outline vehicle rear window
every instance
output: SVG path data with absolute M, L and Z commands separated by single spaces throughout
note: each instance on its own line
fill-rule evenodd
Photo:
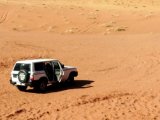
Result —
M 20 63 L 16 63 L 15 68 L 14 66 L 14 71 L 16 71 L 25 70 L 30 71 L 30 64 Z
M 44 63 L 36 63 L 34 64 L 35 70 L 36 71 L 43 71 L 44 69 Z

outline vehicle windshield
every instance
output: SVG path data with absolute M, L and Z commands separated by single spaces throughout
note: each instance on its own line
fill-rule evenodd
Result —
M 14 66 L 14 71 L 16 71 L 25 70 L 30 71 L 30 64 L 22 63 L 16 63 L 15 68 Z

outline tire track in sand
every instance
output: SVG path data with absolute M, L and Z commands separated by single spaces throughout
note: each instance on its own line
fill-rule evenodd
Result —
M 0 24 L 4 23 L 6 20 L 8 16 L 8 11 L 4 12 L 1 16 L 0 14 Z

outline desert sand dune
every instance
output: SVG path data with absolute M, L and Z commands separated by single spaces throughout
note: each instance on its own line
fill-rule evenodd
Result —
M 71 5 L 66 1 L 60 1 L 62 2 L 54 1 L 46 1 L 40 2 L 34 1 L 31 3 L 28 1 L 23 1 L 22 3 L 18 1 L 9 1 L 8 3 L 4 2 L 2 6 L 2 10 L 0 13 L 0 20 L 1 26 L 5 29 L 24 32 L 31 31 L 42 31 L 55 33 L 66 34 L 70 33 L 71 34 L 76 33 L 80 34 L 97 33 L 103 34 L 105 35 L 115 33 L 120 33 L 125 31 L 131 33 L 138 33 L 143 32 L 147 33 L 158 32 L 160 28 L 156 25 L 159 23 L 159 12 L 158 8 L 154 7 L 147 2 L 148 7 L 132 9 L 130 7 L 124 8 L 119 4 L 120 8 L 108 1 L 109 4 L 102 4 L 105 2 L 103 1 L 98 2 L 94 1 L 90 1 L 86 3 L 86 6 L 82 6 L 84 1 L 78 1 L 82 3 L 74 2 L 76 1 L 71 1 Z M 152 26 L 146 26 L 146 24 L 152 24 Z M 114 1 L 117 3 L 120 1 Z M 122 1 L 120 2 L 127 3 Z M 141 1 L 142 3 L 146 2 Z M 64 3 L 64 5 L 61 4 Z M 137 6 L 139 5 L 134 5 Z
M 160 57 L 160 30 L 159 26 L 160 22 L 160 1 L 156 0 L 137 0 L 133 1 L 123 0 L 91 0 L 87 1 L 81 0 L 24 0 L 1 0 L 0 5 L 0 82 L 0 120 L 76 120 L 127 120 L 160 120 L 160 106 Z M 13 86 L 9 84 L 10 73 L 14 64 L 17 60 L 30 59 L 35 58 L 57 58 L 67 65 L 72 65 L 78 67 L 79 75 L 76 79 L 75 85 L 71 86 L 62 85 L 48 86 L 46 94 L 36 93 L 30 88 L 25 92 L 20 92 Z

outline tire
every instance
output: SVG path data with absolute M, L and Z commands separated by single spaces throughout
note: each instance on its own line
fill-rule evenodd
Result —
M 18 90 L 22 91 L 26 91 L 27 87 L 28 86 L 17 86 Z
M 25 83 L 28 82 L 29 78 L 29 74 L 28 71 L 24 70 L 20 70 L 18 74 L 18 78 L 21 83 Z
M 37 85 L 34 86 L 34 90 L 38 92 L 46 92 L 47 86 L 47 80 L 45 79 L 40 80 L 37 84 Z
M 66 82 L 70 84 L 73 84 L 75 80 L 74 81 L 74 77 L 71 73 Z
M 74 76 L 72 74 L 69 78 L 69 81 L 73 83 L 74 81 Z

